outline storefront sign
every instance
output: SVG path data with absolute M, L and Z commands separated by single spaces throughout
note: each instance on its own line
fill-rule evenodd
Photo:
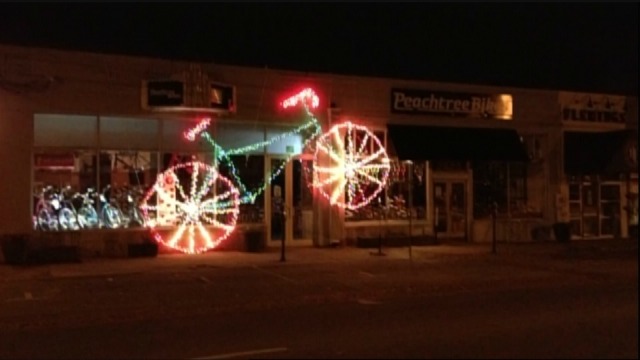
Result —
M 196 89 L 203 89 L 197 85 L 187 86 L 185 82 L 178 80 L 151 80 L 143 82 L 142 101 L 142 108 L 149 109 L 169 111 L 197 110 L 207 112 L 235 112 L 236 108 L 236 95 L 235 87 L 233 86 L 205 81 L 203 85 L 199 86 L 209 87 L 209 92 L 203 91 L 198 92 Z
M 513 100 L 511 95 L 505 94 L 489 95 L 447 92 L 410 89 L 401 89 L 393 88 L 391 91 L 391 113 L 402 114 L 428 114 L 471 117 L 491 118 L 505 120 L 511 120 L 513 117 Z
M 223 84 L 211 83 L 210 86 L 210 107 L 214 109 L 222 110 L 231 112 L 235 112 L 235 87 Z
M 559 102 L 561 109 L 562 121 L 577 121 L 607 123 L 620 123 L 624 124 L 626 121 L 626 97 L 622 96 L 584 93 L 564 92 L 559 92 Z
M 73 153 L 63 154 L 35 154 L 34 159 L 34 167 L 38 169 L 60 169 L 73 170 L 75 167 L 75 159 Z
M 184 82 L 173 80 L 151 80 L 146 82 L 146 87 L 147 99 L 146 103 L 147 107 L 167 107 L 184 106 Z

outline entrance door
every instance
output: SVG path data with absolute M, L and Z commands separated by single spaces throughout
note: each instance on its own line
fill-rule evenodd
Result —
M 462 238 L 466 237 L 466 226 L 467 222 L 466 209 L 466 182 L 463 180 L 434 180 L 434 211 L 435 227 L 438 232 L 438 236 L 449 238 Z
M 306 159 L 297 159 L 291 161 L 292 185 L 292 211 L 291 215 L 292 235 L 292 244 L 310 245 L 312 242 L 313 220 L 313 192 L 308 182 L 312 177 L 311 171 L 313 162 L 311 158 Z
M 620 201 L 621 183 L 610 181 L 608 182 L 586 181 L 580 182 L 573 182 L 569 184 L 569 196 L 571 229 L 573 238 L 615 237 L 619 237 L 621 233 L 621 205 Z
M 296 158 L 287 160 L 281 157 L 271 157 L 269 161 L 270 174 L 277 173 L 267 188 L 268 199 L 268 215 L 269 237 L 268 242 L 269 246 L 280 246 L 283 239 L 287 246 L 298 245 L 310 245 L 312 241 L 313 218 L 312 213 L 312 193 L 307 185 L 306 179 L 309 175 L 311 160 L 301 160 Z

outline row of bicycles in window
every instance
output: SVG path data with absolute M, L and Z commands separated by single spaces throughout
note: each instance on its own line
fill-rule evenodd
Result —
M 143 189 L 139 187 L 122 187 L 114 188 L 108 185 L 99 192 L 92 188 L 87 188 L 85 192 L 76 192 L 69 186 L 59 188 L 51 186 L 44 186 L 34 197 L 34 203 L 33 226 L 34 230 L 47 231 L 69 231 L 85 229 L 112 228 L 112 229 L 144 226 L 143 216 L 137 205 L 143 194 Z

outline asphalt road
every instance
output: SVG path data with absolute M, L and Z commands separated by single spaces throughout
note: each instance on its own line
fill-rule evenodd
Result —
M 365 256 L 358 260 L 309 263 L 266 263 L 257 265 L 221 266 L 214 264 L 183 264 L 146 271 L 90 276 L 50 276 L 0 282 L 0 359 L 141 359 L 314 358 L 638 358 L 638 267 L 637 250 L 623 253 L 577 252 L 449 256 L 429 256 L 417 252 L 412 262 L 405 258 Z

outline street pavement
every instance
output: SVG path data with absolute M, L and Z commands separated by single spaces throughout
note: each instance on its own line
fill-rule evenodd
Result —
M 622 256 L 626 257 L 633 256 L 637 258 L 638 244 L 637 239 L 621 239 L 619 240 L 593 240 L 573 241 L 568 243 L 548 242 L 526 243 L 497 243 L 494 248 L 491 243 L 473 243 L 445 242 L 434 245 L 406 247 L 363 248 L 349 247 L 322 248 L 310 247 L 286 247 L 283 261 L 280 248 L 270 248 L 263 252 L 257 253 L 234 251 L 212 251 L 207 253 L 194 255 L 182 254 L 161 254 L 156 257 L 119 259 L 107 258 L 84 259 L 81 263 L 69 263 L 23 266 L 13 266 L 0 262 L 0 281 L 16 281 L 32 279 L 85 277 L 172 271 L 212 266 L 228 268 L 241 267 L 279 267 L 297 265 L 318 265 L 395 262 L 419 263 L 457 259 L 484 257 L 535 263 L 542 259 L 554 259 L 559 260 Z

